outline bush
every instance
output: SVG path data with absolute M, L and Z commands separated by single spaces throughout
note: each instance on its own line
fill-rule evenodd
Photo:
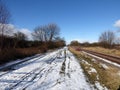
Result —
M 18 59 L 25 58 L 25 57 L 34 55 L 41 52 L 38 48 L 24 48 L 20 49 L 22 48 L 16 49 L 12 49 L 14 48 L 10 49 L 5 49 L 0 52 L 0 64 L 1 64 L 12 61 Z
M 10 62 L 8 61 L 21 57 L 19 56 L 20 54 L 14 49 L 8 49 L 10 50 L 5 49 L 1 51 L 0 54 L 0 64 L 7 62 Z

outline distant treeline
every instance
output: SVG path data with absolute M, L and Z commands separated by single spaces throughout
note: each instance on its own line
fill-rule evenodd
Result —
M 99 38 L 98 42 L 88 43 L 90 42 L 85 42 L 81 43 L 81 42 L 75 40 L 71 41 L 70 45 L 73 46 L 78 46 L 91 47 L 89 46 L 95 47 L 93 46 L 98 46 L 111 49 L 112 48 L 120 49 L 120 38 L 114 33 L 116 32 L 110 31 L 106 31 L 102 33 L 101 34 L 99 37 Z

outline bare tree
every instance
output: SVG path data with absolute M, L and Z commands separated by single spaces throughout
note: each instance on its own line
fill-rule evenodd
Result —
M 106 31 L 102 33 L 99 38 L 99 41 L 103 47 L 107 48 L 111 48 L 113 45 L 115 41 L 115 33 L 111 31 Z
M 120 45 L 120 37 L 118 37 L 117 36 L 116 41 L 115 43 L 119 45 Z
M 119 45 L 120 45 L 120 27 L 118 31 L 117 29 L 116 36 L 117 36 L 116 39 L 116 44 Z
M 1 1 L 3 0 L 0 0 L 0 35 L 1 41 L 0 39 L 1 47 L 1 51 L 3 49 L 3 45 L 4 37 L 5 33 L 9 31 L 6 30 L 6 24 L 8 24 L 10 19 L 10 14 L 7 8 L 3 2 Z
M 50 42 L 55 39 L 55 38 L 59 36 L 59 29 L 57 25 L 55 24 L 47 24 L 49 25 L 39 26 L 35 28 L 33 33 L 32 34 L 35 40 L 41 41 Z
M 40 41 L 44 41 L 45 39 L 45 27 L 43 26 L 39 26 L 35 28 L 33 33 L 32 34 L 34 39 Z
M 19 40 L 27 40 L 27 35 L 26 35 L 23 33 L 19 31 L 16 33 L 14 33 L 14 37 L 18 39 Z
M 49 42 L 53 40 L 54 39 L 59 36 L 59 31 L 60 31 L 59 27 L 55 24 L 48 24 L 48 34 Z

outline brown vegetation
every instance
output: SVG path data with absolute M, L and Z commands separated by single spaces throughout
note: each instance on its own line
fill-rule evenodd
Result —
M 100 47 L 84 47 L 83 49 L 89 50 L 102 53 L 105 54 L 116 56 L 118 56 L 119 58 L 120 54 L 120 50 L 115 49 L 111 49 Z
M 34 55 L 37 53 L 38 53 L 42 52 L 38 50 L 40 49 L 34 48 L 19 48 L 15 49 L 11 48 L 13 49 L 5 49 L 0 52 L 0 64 L 1 64 L 14 60 L 18 59 L 23 58 Z

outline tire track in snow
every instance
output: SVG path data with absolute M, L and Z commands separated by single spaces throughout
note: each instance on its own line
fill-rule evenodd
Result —
M 58 80 L 57 78 L 57 83 L 54 84 L 52 88 L 51 86 L 51 89 L 45 89 L 48 90 L 54 90 L 56 88 L 58 90 L 63 90 L 61 89 L 66 90 L 94 90 L 92 86 L 88 83 L 86 78 L 80 65 L 77 61 L 75 57 L 73 55 L 69 50 L 65 50 L 67 51 L 66 54 L 66 60 L 65 58 L 64 63 L 63 65 L 62 63 L 62 68 L 64 64 L 65 66 L 63 67 L 65 68 L 64 72 L 64 76 L 62 75 Z
M 62 51 L 58 52 L 56 56 L 54 57 L 56 58 L 54 58 L 48 62 L 47 63 L 51 65 L 53 63 L 56 65 L 52 66 L 47 66 L 49 67 L 48 70 L 44 71 L 44 75 L 36 81 L 38 82 L 41 78 L 45 78 L 42 80 L 41 81 L 41 85 L 38 87 L 42 87 L 42 83 L 43 85 L 45 81 L 46 80 L 49 73 L 53 71 L 51 70 L 55 70 L 53 69 L 57 66 L 55 62 L 54 62 L 58 57 L 58 60 L 61 56 L 61 52 Z M 28 85 L 28 86 L 23 89 L 25 89 L 29 87 L 31 85 Z
M 6 68 L 5 73 L 2 74 L 0 74 L 0 77 L 4 76 L 4 75 L 8 74 L 14 71 L 14 70 L 16 70 L 14 67 L 16 67 L 16 66 L 18 67 L 19 66 L 19 68 L 23 67 L 23 64 L 24 66 L 30 64 L 40 59 L 40 58 L 43 58 L 44 56 L 39 56 L 39 57 L 36 57 L 36 59 L 35 60 L 32 59 L 32 60 L 29 61 L 27 60 L 27 61 L 24 61 L 24 63 L 22 62 L 21 63 L 18 63 L 16 65 L 11 66 L 12 67 Z M 22 64 L 22 65 L 21 64 Z M 19 65 L 20 65 L 20 66 Z M 18 69 L 18 68 L 17 68 Z
M 73 55 L 74 54 L 71 54 L 67 48 L 65 48 L 60 50 L 59 50 L 53 53 L 49 54 L 45 56 L 46 58 L 43 57 L 42 59 L 38 60 L 32 64 L 29 65 L 29 64 L 24 67 L 17 70 L 15 70 L 19 73 L 22 73 L 22 72 L 25 73 L 21 75 L 19 74 L 18 75 L 19 76 L 14 79 L 13 77 L 17 75 L 15 74 L 13 72 L 13 76 L 12 74 L 6 74 L 6 76 L 8 75 L 8 77 L 7 78 L 3 76 L 3 79 L 9 80 L 13 80 L 17 82 L 13 83 L 8 83 L 8 85 L 4 86 L 3 87 L 3 88 L 0 87 L 1 90 L 4 90 L 4 88 L 8 90 L 12 89 L 13 90 L 82 90 L 91 90 L 90 86 L 86 81 L 86 79 L 79 64 Z M 62 66 L 63 64 L 64 66 L 64 74 L 66 75 L 61 75 L 60 73 Z M 1 83 L 0 85 L 6 85 L 3 82 L 3 84 L 0 82 Z M 23 70 L 27 70 L 25 71 L 23 72 Z
M 26 75 L 27 77 L 24 78 L 23 80 L 10 88 L 10 89 L 15 89 L 16 90 L 17 87 L 19 87 L 19 84 L 20 84 L 20 87 L 22 87 L 23 90 L 25 89 L 28 87 L 32 84 L 36 82 L 43 77 L 44 77 L 44 79 L 43 82 L 41 82 L 41 84 L 44 83 L 45 80 L 49 72 L 50 73 L 51 69 L 54 68 L 48 65 L 48 66 L 46 66 L 46 67 L 50 67 L 48 69 L 45 69 L 45 67 L 43 69 L 39 71 L 39 73 L 35 74 L 35 72 L 38 72 L 34 70 L 32 73 L 33 73 L 34 76 L 30 81 L 27 82 L 24 82 L 24 79 L 29 78 L 32 74 L 28 76 Z M 47 64 L 50 64 L 51 66 L 52 62 L 54 62 L 58 56 L 59 53 L 58 53 L 57 56 L 56 55 L 53 57 L 49 61 L 48 60 L 46 61 Z M 37 81 L 34 81 L 34 79 L 36 79 L 36 78 L 39 75 L 39 76 Z M 42 67 L 40 67 L 35 70 L 41 69 Z M 43 71 L 44 72 L 44 74 L 41 74 L 41 71 Z M 23 84 L 21 85 L 21 84 Z M 23 86 L 23 87 L 22 87 Z

